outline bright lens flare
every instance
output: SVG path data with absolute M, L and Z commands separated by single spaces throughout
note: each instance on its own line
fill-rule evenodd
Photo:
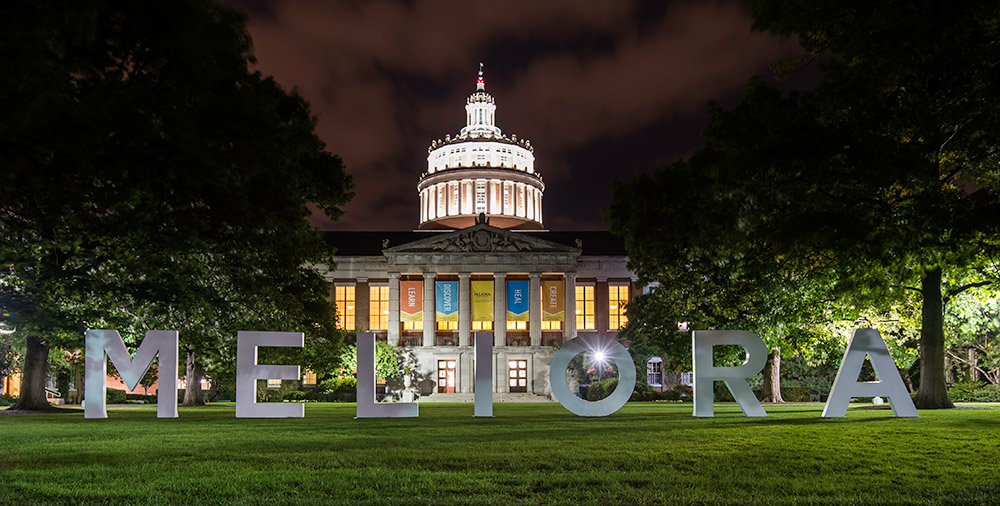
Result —
M 602 351 L 595 351 L 594 354 L 594 360 L 597 362 L 602 363 L 605 361 L 606 357 L 605 353 Z

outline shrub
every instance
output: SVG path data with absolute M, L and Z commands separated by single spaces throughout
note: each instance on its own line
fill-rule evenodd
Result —
M 949 390 L 949 395 L 952 401 L 959 402 L 1000 402 L 1000 385 L 969 382 L 955 383 Z
M 129 401 L 143 401 L 146 403 L 155 403 L 159 400 L 157 395 L 131 394 L 127 393 L 125 397 Z
M 781 386 L 781 392 L 783 400 L 787 402 L 809 402 L 811 399 L 812 389 L 809 387 L 798 387 L 788 386 L 790 387 Z
M 0 406 L 10 406 L 16 403 L 16 398 L 6 395 L 0 395 Z
M 319 399 L 331 402 L 352 402 L 356 401 L 356 394 L 357 380 L 353 377 L 347 377 L 343 378 L 331 378 L 321 381 L 317 389 L 320 391 Z
M 600 400 L 607 397 L 609 395 L 617 388 L 619 380 L 616 376 L 599 381 L 591 383 L 588 389 L 587 396 L 587 400 L 592 401 Z
M 127 399 L 126 391 L 117 389 L 107 388 L 107 404 L 125 404 Z
M 283 396 L 283 401 L 304 401 L 307 396 L 306 392 L 298 390 L 294 390 L 296 391 L 292 391 L 286 392 Z

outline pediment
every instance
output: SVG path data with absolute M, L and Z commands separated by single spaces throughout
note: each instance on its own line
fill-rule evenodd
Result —
M 452 232 L 446 233 L 385 249 L 384 253 L 388 255 L 417 253 L 562 253 L 580 255 L 581 249 L 491 226 L 485 223 L 479 223 L 470 227 Z

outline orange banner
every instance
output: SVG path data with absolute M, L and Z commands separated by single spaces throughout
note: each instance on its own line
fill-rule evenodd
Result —
M 401 321 L 406 321 L 411 322 L 422 321 L 423 313 L 423 281 L 400 281 L 400 315 Z

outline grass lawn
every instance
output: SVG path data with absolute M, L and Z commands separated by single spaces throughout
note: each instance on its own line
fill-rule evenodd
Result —
M 421 405 L 419 419 L 353 419 L 354 404 L 307 404 L 305 419 L 263 420 L 235 419 L 232 405 L 180 409 L 179 419 L 155 419 L 155 406 L 110 408 L 107 420 L 85 420 L 81 414 L 0 415 L 0 504 L 571 504 L 1000 504 L 1000 410 L 923 411 L 918 419 L 894 419 L 887 410 L 851 409 L 846 419 L 820 420 L 821 404 L 766 406 L 768 419 L 746 419 L 734 404 L 717 404 L 715 419 L 693 419 L 690 404 L 631 403 L 609 418 L 591 419 L 576 417 L 557 404 L 495 404 L 494 419 L 472 418 L 473 405 Z

